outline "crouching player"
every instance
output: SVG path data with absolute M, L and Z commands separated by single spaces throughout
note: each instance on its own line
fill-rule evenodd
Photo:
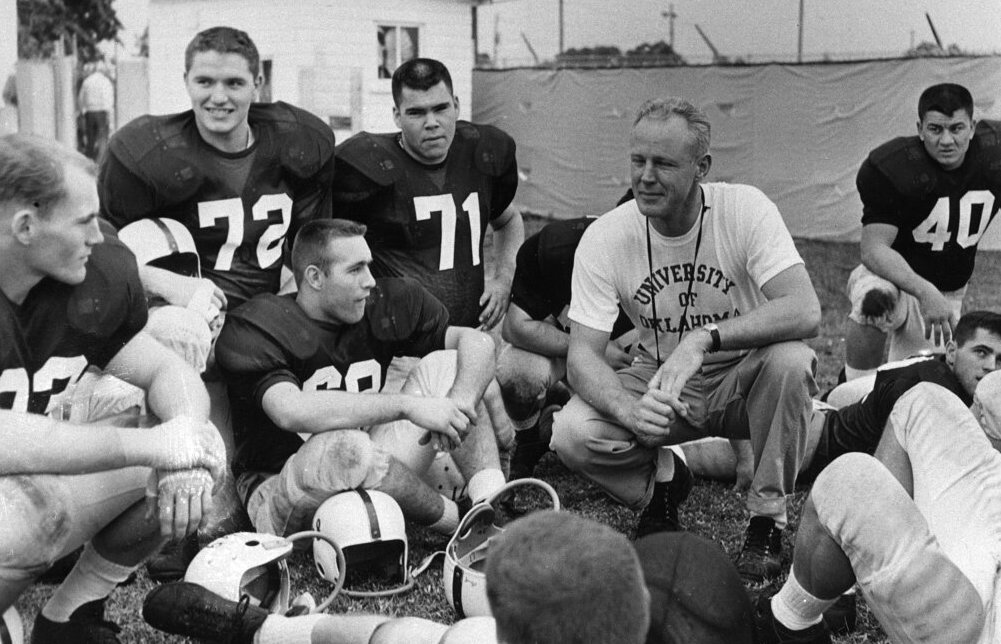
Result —
M 134 257 L 116 240 L 104 241 L 97 219 L 98 203 L 94 166 L 88 159 L 55 143 L 21 134 L 0 138 L 0 432 L 0 612 L 9 608 L 26 588 L 58 558 L 86 543 L 78 563 L 44 606 L 34 625 L 32 642 L 116 642 L 117 627 L 104 619 L 103 604 L 110 592 L 169 537 L 182 536 L 197 529 L 210 500 L 212 481 L 221 479 L 225 451 L 217 431 L 208 422 L 208 397 L 196 372 L 142 331 L 148 317 Z M 74 424 L 45 416 L 63 408 L 81 374 L 92 364 L 146 391 L 149 409 L 165 422 L 147 429 L 117 427 L 109 423 Z

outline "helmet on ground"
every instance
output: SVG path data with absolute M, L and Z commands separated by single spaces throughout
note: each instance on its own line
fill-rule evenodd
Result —
M 412 586 L 407 565 L 408 545 L 403 514 L 399 506 L 391 496 L 376 490 L 357 489 L 340 493 L 326 500 L 317 510 L 313 519 L 313 530 L 336 542 L 343 553 L 347 568 L 353 572 L 360 570 L 374 570 L 402 585 L 389 590 L 368 592 L 344 590 L 348 596 L 375 596 L 393 594 L 407 590 Z M 338 567 L 334 549 L 327 542 L 317 539 L 313 543 L 314 562 L 321 577 L 335 583 L 346 575 L 348 571 Z
M 177 220 L 166 218 L 151 218 L 138 220 L 127 225 L 118 232 L 118 238 L 135 254 L 138 265 L 147 265 L 191 277 L 201 277 L 200 260 L 193 238 L 189 230 Z
M 259 606 L 273 613 L 283 614 L 289 609 L 289 573 L 286 559 L 292 551 L 292 541 L 279 536 L 260 533 L 240 532 L 220 537 L 201 550 L 189 565 L 183 580 L 198 584 L 231 601 L 240 601 L 244 595 L 248 596 L 252 605 Z
M 509 482 L 488 498 L 476 504 L 463 518 L 445 550 L 443 576 L 446 598 L 460 618 L 491 615 L 486 590 L 486 561 L 493 538 L 502 533 L 506 525 L 498 525 L 499 514 L 498 509 L 499 502 L 510 496 L 511 491 L 518 487 L 538 487 L 548 495 L 554 510 L 560 510 L 560 503 L 557 493 L 548 483 L 535 478 L 524 478 Z

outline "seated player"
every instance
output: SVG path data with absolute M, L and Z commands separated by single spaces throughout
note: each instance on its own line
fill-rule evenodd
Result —
M 283 102 L 255 103 L 262 80 L 258 48 L 246 32 L 220 25 L 194 35 L 184 53 L 184 81 L 192 109 L 173 115 L 141 116 L 114 134 L 100 172 L 101 215 L 119 229 L 138 220 L 166 218 L 178 221 L 190 231 L 201 260 L 202 278 L 186 276 L 148 265 L 140 266 L 140 277 L 153 304 L 147 331 L 203 372 L 209 366 L 211 351 L 226 312 L 256 294 L 278 292 L 285 244 L 307 220 L 329 217 L 334 143 L 332 130 L 313 114 Z M 232 481 L 228 479 L 217 498 L 212 518 L 202 536 L 207 539 L 237 529 L 243 522 Z M 195 535 L 149 565 L 149 574 L 157 580 L 179 578 L 199 547 Z M 232 429 L 224 384 L 210 371 L 206 378 L 212 402 L 212 418 L 223 434 L 232 461 Z
M 974 120 L 974 101 L 968 89 L 957 84 L 943 83 L 926 88 L 918 99 L 917 136 L 895 138 L 871 151 L 862 165 L 855 180 L 863 206 L 861 246 L 862 264 L 852 272 L 847 286 L 852 309 L 846 324 L 846 380 L 870 374 L 883 362 L 884 348 L 889 335 L 889 361 L 895 361 L 944 344 L 952 335 L 973 270 L 978 244 L 1001 205 L 1001 175 L 994 170 L 1001 161 L 1001 121 Z
M 492 545 L 486 569 L 487 597 L 494 617 L 471 617 L 448 626 L 424 619 L 375 615 L 314 615 L 291 618 L 269 614 L 263 609 L 226 600 L 199 586 L 184 582 L 157 587 L 147 597 L 142 611 L 148 623 L 167 632 L 244 644 L 437 644 L 531 644 L 541 642 L 570 642 L 580 644 L 749 644 L 752 638 L 751 607 L 735 569 L 715 544 L 690 534 L 657 534 L 637 541 L 635 551 L 623 535 L 606 526 L 567 512 L 541 511 L 512 522 Z
M 583 233 L 595 219 L 585 217 L 550 223 L 526 240 L 518 251 L 510 303 L 503 321 L 502 334 L 505 341 L 498 356 L 497 379 L 502 391 L 505 406 L 516 431 L 516 448 L 512 458 L 510 479 L 530 477 L 537 462 L 548 450 L 553 412 L 561 407 L 570 396 L 565 382 L 567 349 L 569 345 L 569 329 L 566 311 L 570 302 L 570 287 L 574 253 Z M 606 349 L 606 358 L 613 368 L 623 368 L 631 362 L 627 344 L 635 335 L 622 336 L 632 327 L 627 318 L 621 315 Z
M 66 642 L 117 642 L 117 626 L 104 619 L 104 602 L 108 595 L 169 537 L 183 536 L 197 529 L 208 508 L 214 480 L 218 483 L 224 468 L 224 447 L 216 429 L 208 421 L 208 396 L 196 372 L 142 331 L 148 315 L 133 256 L 114 238 L 106 240 L 99 227 L 95 167 L 86 157 L 47 140 L 25 135 L 0 137 L 0 375 L 0 557 L 0 614 L 12 606 L 22 592 L 57 559 L 87 543 L 75 567 L 43 607 L 34 624 L 32 641 L 38 644 Z M 114 426 L 110 421 L 85 424 L 62 420 L 81 416 L 68 409 L 77 381 L 89 366 L 100 368 L 146 391 L 149 408 L 164 422 L 144 429 Z
M 368 268 L 373 258 L 364 237 L 365 226 L 336 218 L 308 223 L 296 238 L 291 260 L 299 289 L 295 296 L 260 295 L 231 313 L 217 343 L 216 357 L 229 383 L 237 438 L 236 483 L 257 531 L 285 535 L 307 528 L 320 503 L 341 491 L 358 488 L 381 490 L 396 499 L 406 518 L 449 535 L 456 529 L 463 484 L 471 500 L 481 500 L 505 484 L 490 428 L 475 425 L 476 407 L 494 371 L 494 345 L 488 335 L 467 327 L 450 327 L 444 306 L 415 282 L 398 278 L 375 281 Z M 400 393 L 382 393 L 387 368 L 395 356 L 423 357 Z M 445 484 L 431 474 L 439 452 L 446 452 L 462 476 L 456 490 L 431 487 Z
M 781 590 L 773 598 L 762 597 L 755 608 L 759 641 L 764 644 L 790 642 L 806 644 L 830 642 L 830 636 L 820 619 L 821 612 L 856 582 L 892 642 L 958 642 L 988 644 L 999 640 L 1001 599 L 998 595 L 998 545 L 1001 541 L 1001 401 L 1001 373 L 994 372 L 979 382 L 972 413 L 958 397 L 937 384 L 919 383 L 901 397 L 890 416 L 885 433 L 874 456 L 856 453 L 840 456 L 819 475 L 805 506 L 799 527 L 792 570 Z

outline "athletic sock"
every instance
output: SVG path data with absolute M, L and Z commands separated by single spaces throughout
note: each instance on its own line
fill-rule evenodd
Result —
M 429 527 L 436 532 L 447 535 L 453 534 L 458 527 L 459 519 L 459 510 L 457 504 L 452 500 L 442 496 L 444 507 L 443 515 Z
M 50 621 L 63 623 L 68 622 L 72 613 L 85 604 L 108 597 L 117 585 L 125 581 L 138 566 L 133 567 L 125 566 L 112 562 L 100 556 L 89 542 L 84 549 L 77 563 L 48 601 L 43 607 L 41 612 Z
M 467 491 L 468 495 L 474 504 L 486 498 L 498 490 L 505 484 L 506 480 L 503 473 L 500 469 L 483 469 L 472 476 L 469 481 L 467 487 Z
M 846 381 L 850 381 L 861 377 L 875 375 L 877 370 L 875 368 L 871 369 L 858 369 L 851 367 L 846 364 L 844 368 Z
M 772 599 L 772 611 L 777 621 L 791 630 L 802 630 L 822 622 L 822 613 L 836 602 L 836 598 L 832 600 L 826 600 L 815 597 L 804 589 L 799 583 L 792 568 L 788 577 L 782 588 Z
M 266 618 L 254 638 L 254 644 L 312 644 L 312 631 L 317 623 L 328 616 L 324 614 L 311 614 L 291 618 L 278 615 L 271 615 Z

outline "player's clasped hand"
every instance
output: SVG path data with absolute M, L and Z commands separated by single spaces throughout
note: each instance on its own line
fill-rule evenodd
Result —
M 414 398 L 408 413 L 408 418 L 417 425 L 427 430 L 418 442 L 421 446 L 430 444 L 437 451 L 451 451 L 458 448 L 467 435 L 471 426 L 475 425 L 476 415 L 475 409 L 466 405 L 462 405 L 450 398 L 418 397 Z
M 159 471 L 203 468 L 208 471 L 217 488 L 224 478 L 226 465 L 225 446 L 217 429 L 208 421 L 204 421 L 181 415 L 149 429 L 151 454 L 149 466 Z
M 634 405 L 632 412 L 632 421 L 629 425 L 640 444 L 646 447 L 656 447 L 668 444 L 671 431 L 671 425 L 678 419 L 673 405 L 681 402 L 676 398 L 652 386 Z
M 207 470 L 199 469 L 172 471 L 152 471 L 147 484 L 146 496 L 147 500 L 146 513 L 147 520 L 158 517 L 161 535 L 175 539 L 179 539 L 196 531 L 206 521 L 212 500 L 213 479 Z

